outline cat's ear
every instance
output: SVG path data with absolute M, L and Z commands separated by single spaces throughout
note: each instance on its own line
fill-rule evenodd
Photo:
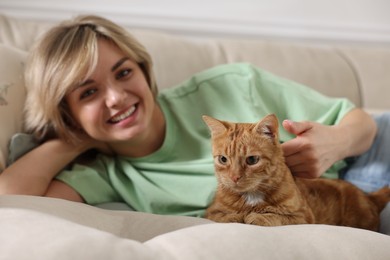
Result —
M 210 130 L 212 135 L 215 136 L 224 133 L 227 129 L 227 128 L 223 123 L 223 122 L 209 116 L 203 115 L 202 117 L 204 122 L 206 123 Z
M 272 139 L 276 139 L 278 136 L 278 121 L 277 117 L 273 114 L 270 114 L 265 117 L 255 126 L 254 130 L 258 133 L 265 135 L 271 138 Z

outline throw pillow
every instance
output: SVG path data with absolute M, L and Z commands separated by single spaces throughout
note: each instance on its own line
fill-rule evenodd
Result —
M 23 131 L 23 110 L 26 94 L 26 90 L 24 84 L 24 79 L 23 75 L 24 69 L 24 65 L 27 53 L 18 49 L 0 44 L 0 124 L 0 172 L 5 168 L 8 155 L 8 147 L 10 139 L 15 133 Z

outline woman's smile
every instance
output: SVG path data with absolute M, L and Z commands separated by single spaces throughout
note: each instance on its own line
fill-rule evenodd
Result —
M 132 116 L 136 113 L 137 107 L 138 104 L 134 104 L 136 105 L 133 105 L 129 108 L 123 111 L 119 112 L 108 120 L 107 122 L 110 124 L 114 124 L 121 123 L 125 120 L 128 121 L 131 119 L 134 119 L 134 116 Z

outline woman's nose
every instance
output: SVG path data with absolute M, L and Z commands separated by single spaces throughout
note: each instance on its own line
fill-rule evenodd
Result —
M 112 107 L 121 106 L 125 98 L 125 91 L 120 87 L 112 85 L 110 85 L 106 90 L 106 106 L 108 107 Z

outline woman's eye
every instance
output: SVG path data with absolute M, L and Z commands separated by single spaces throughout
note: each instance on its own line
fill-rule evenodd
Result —
M 130 69 L 124 69 L 120 71 L 119 71 L 116 76 L 116 79 L 121 79 L 131 74 L 132 70 Z
M 254 165 L 258 163 L 260 158 L 258 157 L 260 156 L 248 156 L 246 159 L 246 164 L 249 165 Z
M 221 155 L 217 157 L 219 163 L 223 165 L 226 165 L 228 161 L 227 157 Z
M 80 99 L 82 99 L 86 98 L 90 96 L 96 92 L 96 89 L 89 89 L 83 92 L 82 93 L 80 97 Z

